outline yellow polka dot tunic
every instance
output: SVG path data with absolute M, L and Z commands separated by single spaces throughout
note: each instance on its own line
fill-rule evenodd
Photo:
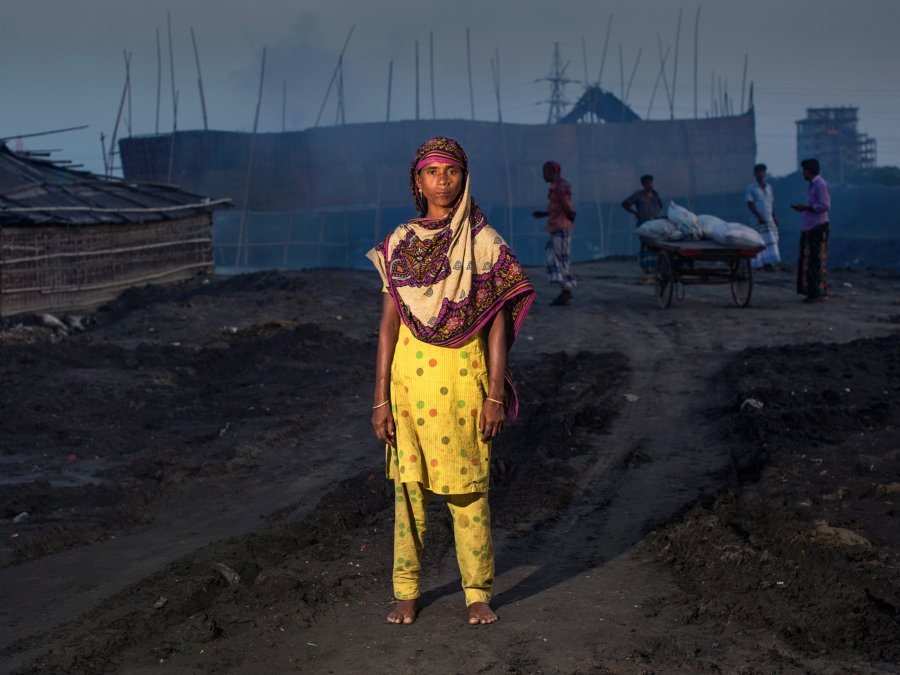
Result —
M 487 492 L 489 479 L 490 443 L 483 443 L 478 428 L 483 403 L 489 387 L 487 352 L 483 337 L 479 334 L 459 347 L 439 347 L 417 340 L 406 326 L 401 323 L 391 370 L 391 400 L 396 429 L 397 449 L 387 446 L 386 470 L 388 478 L 404 482 L 419 482 L 426 489 L 439 494 L 457 494 Z

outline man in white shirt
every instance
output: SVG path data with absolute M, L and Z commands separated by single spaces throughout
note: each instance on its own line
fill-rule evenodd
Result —
M 774 195 L 772 187 L 766 181 L 767 168 L 765 164 L 758 164 L 754 166 L 755 180 L 747 188 L 745 194 L 745 200 L 749 209 L 753 216 L 749 225 L 759 232 L 766 246 L 752 262 L 753 267 L 771 270 L 780 262 L 778 223 L 774 210 Z

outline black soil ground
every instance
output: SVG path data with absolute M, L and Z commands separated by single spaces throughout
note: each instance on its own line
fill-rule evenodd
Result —
M 547 308 L 553 290 L 544 288 L 511 356 L 523 411 L 495 446 L 490 489 L 497 561 L 496 626 L 466 627 L 448 515 L 439 498 L 431 505 L 424 586 L 418 621 L 410 627 L 388 626 L 393 503 L 380 447 L 367 428 L 379 300 L 376 283 L 365 273 L 338 271 L 257 274 L 132 291 L 84 320 L 86 330 L 63 333 L 30 320 L 7 323 L 0 332 L 0 412 L 0 584 L 3 596 L 1 658 L 5 671 L 27 673 L 399 672 L 414 673 L 899 672 L 900 652 L 900 324 L 900 279 L 875 272 L 838 272 L 831 303 L 807 308 L 792 297 L 788 272 L 759 277 L 752 309 L 730 308 L 727 288 L 692 289 L 670 311 L 656 308 L 651 288 L 634 283 L 633 263 L 612 261 L 581 266 L 575 305 Z

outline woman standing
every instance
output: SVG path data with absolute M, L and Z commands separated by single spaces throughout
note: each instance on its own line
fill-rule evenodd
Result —
M 415 621 L 427 504 L 434 492 L 443 495 L 452 515 L 457 554 L 470 624 L 492 623 L 498 619 L 490 607 L 494 569 L 488 498 L 491 441 L 502 431 L 505 421 L 515 415 L 517 405 L 506 365 L 506 354 L 533 300 L 534 290 L 517 260 L 498 233 L 489 225 L 470 194 L 467 156 L 455 140 L 436 136 L 419 147 L 410 170 L 410 184 L 419 216 L 400 226 L 367 255 L 382 276 L 383 306 L 378 345 L 372 424 L 375 433 L 386 445 L 386 472 L 395 485 L 394 596 L 399 602 L 387 618 L 388 622 L 407 624 Z

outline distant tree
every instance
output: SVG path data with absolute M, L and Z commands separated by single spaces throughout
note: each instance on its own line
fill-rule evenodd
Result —
M 849 177 L 848 183 L 859 185 L 873 185 L 900 186 L 900 167 L 894 166 L 881 166 L 869 170 L 858 172 Z

